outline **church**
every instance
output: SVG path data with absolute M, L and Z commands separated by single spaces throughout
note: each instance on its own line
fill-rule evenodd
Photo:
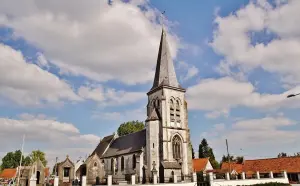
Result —
M 158 182 L 162 183 L 169 182 L 173 175 L 177 175 L 179 180 L 183 180 L 191 176 L 193 171 L 192 160 L 192 155 L 190 145 L 190 131 L 188 127 L 187 103 L 185 99 L 185 94 L 186 90 L 180 86 L 177 79 L 174 66 L 169 47 L 165 30 L 162 30 L 153 85 L 147 94 L 148 98 L 147 111 L 147 117 L 145 121 L 145 128 L 138 132 L 119 137 L 116 133 L 103 138 L 95 149 L 85 162 L 76 172 L 76 176 L 79 177 L 86 175 L 88 184 L 97 184 L 108 175 L 112 175 L 114 181 L 130 179 L 131 175 L 136 174 L 137 182 L 142 183 L 151 181 L 153 171 L 157 171 Z

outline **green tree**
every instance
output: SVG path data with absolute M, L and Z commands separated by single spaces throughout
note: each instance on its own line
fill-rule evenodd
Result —
M 230 162 L 241 163 L 244 161 L 244 157 L 243 156 L 239 156 L 233 157 L 235 156 L 230 156 L 230 158 L 229 158 L 227 154 L 227 156 L 223 155 L 222 158 L 221 163 L 224 162 L 229 162 L 230 159 L 230 161 Z
M 193 143 L 189 143 L 189 145 L 192 155 L 192 159 L 195 159 L 195 155 L 194 150 L 192 144 Z
M 139 121 L 127 121 L 129 122 L 122 123 L 119 127 L 117 131 L 117 132 L 119 136 L 123 136 L 131 133 L 137 132 L 143 129 L 144 129 L 144 123 Z
M 221 162 L 229 162 L 229 159 L 231 163 L 232 162 L 234 161 L 234 156 L 227 157 L 229 156 L 227 155 L 228 156 L 223 155 L 222 158 Z
M 32 151 L 32 152 L 29 156 L 31 160 L 31 162 L 34 162 L 39 159 L 45 167 L 47 165 L 47 161 L 45 157 L 45 153 L 39 150 L 34 150 L 36 151 Z
M 237 156 L 235 159 L 236 162 L 241 164 L 242 162 L 243 164 L 244 158 L 243 156 L 242 156 Z
M 2 158 L 2 162 L 1 167 L 2 170 L 8 168 L 15 168 L 19 166 L 21 158 L 21 151 L 19 150 L 14 151 L 16 152 L 9 152 Z M 22 165 L 28 166 L 29 164 L 30 166 L 30 159 L 29 157 L 25 157 L 22 155 Z
M 214 169 L 215 169 L 219 168 L 219 164 L 215 159 L 214 152 L 213 154 L 213 149 L 210 147 L 209 146 L 207 140 L 204 138 L 199 145 L 198 156 L 200 158 L 209 158 L 210 162 L 212 165 Z
M 280 153 L 279 153 L 277 157 L 280 158 L 284 157 L 288 157 L 287 153 L 282 152 Z

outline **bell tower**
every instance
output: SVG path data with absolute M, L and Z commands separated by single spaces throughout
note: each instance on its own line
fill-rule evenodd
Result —
M 153 168 L 153 160 L 159 168 L 159 177 L 162 178 L 170 175 L 173 170 L 179 176 L 180 174 L 187 175 L 190 173 L 189 165 L 192 160 L 188 155 L 190 139 L 189 134 L 185 96 L 186 90 L 180 86 L 178 82 L 172 58 L 170 52 L 166 33 L 164 29 L 162 29 L 155 74 L 153 85 L 148 94 L 147 115 L 148 117 L 146 121 L 147 139 L 147 167 L 150 172 Z

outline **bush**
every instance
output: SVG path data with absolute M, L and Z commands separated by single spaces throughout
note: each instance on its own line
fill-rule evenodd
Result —
M 269 182 L 271 183 L 257 184 L 251 185 L 254 186 L 290 186 L 290 184 L 287 184 L 275 182 Z

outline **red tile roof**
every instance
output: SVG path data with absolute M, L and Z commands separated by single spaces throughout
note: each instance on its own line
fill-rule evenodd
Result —
M 10 179 L 16 176 L 16 169 L 5 169 L 1 172 L 0 177 L 0 178 L 9 179 Z
M 193 159 L 193 168 L 195 172 L 199 172 L 204 170 L 209 160 L 209 158 L 201 158 L 197 159 Z
M 238 174 L 239 173 L 243 172 L 243 164 L 241 164 L 233 162 L 229 163 L 227 162 L 223 162 L 221 166 L 221 170 L 224 171 L 228 171 L 228 173 L 231 169 L 231 171 L 235 170 Z
M 249 172 L 254 172 L 258 171 L 261 173 L 268 173 L 271 171 L 273 171 L 273 173 L 279 173 L 285 170 L 289 173 L 300 173 L 300 157 L 284 157 L 282 158 L 276 158 L 264 159 L 250 160 L 246 160 L 244 164 L 243 169 L 246 173 Z
M 11 168 L 13 169 L 4 169 L 0 174 L 0 178 L 10 179 L 16 176 L 17 169 L 15 168 Z M 49 172 L 49 168 L 45 168 L 44 171 L 45 177 L 48 177 L 50 175 Z
M 300 173 L 300 157 L 284 157 L 282 158 L 275 158 L 263 159 L 249 160 L 245 160 L 243 164 L 231 163 L 231 168 L 235 170 L 236 172 L 240 173 L 244 171 L 247 174 L 253 174 L 258 171 L 261 173 L 268 173 L 271 171 L 274 173 L 280 173 L 284 170 L 288 172 L 289 173 Z M 222 163 L 221 170 L 229 171 L 229 163 Z

